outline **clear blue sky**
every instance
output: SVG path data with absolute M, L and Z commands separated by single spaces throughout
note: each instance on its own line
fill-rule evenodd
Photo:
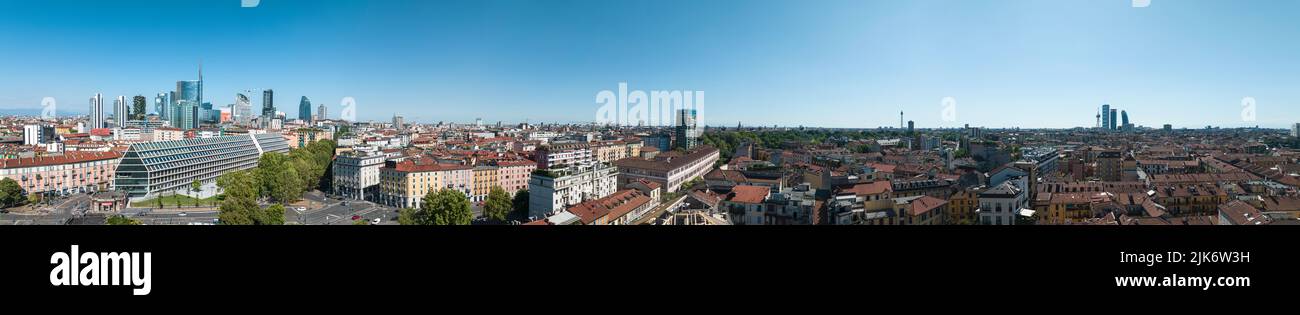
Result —
M 1154 0 L 1148 8 L 1132 8 L 1129 0 L 1024 0 L 674 1 L 596 0 L 587 1 L 263 0 L 258 8 L 241 8 L 238 0 L 54 0 L 32 1 L 3 0 L 0 9 L 0 108 L 36 108 L 43 96 L 57 97 L 61 108 L 84 113 L 88 97 L 100 91 L 106 99 L 175 90 L 175 81 L 195 78 L 199 59 L 205 64 L 205 99 L 220 107 L 233 102 L 236 91 L 273 87 L 278 109 L 295 117 L 300 96 L 328 105 L 336 118 L 342 97 L 356 97 L 359 119 L 387 120 L 394 112 L 418 121 L 546 121 L 577 122 L 595 119 L 595 94 L 627 81 L 633 90 L 705 90 L 705 116 L 709 125 L 798 125 L 840 127 L 896 126 L 900 109 L 921 127 L 986 126 L 1058 127 L 1093 126 L 1096 109 L 1104 102 L 1125 110 L 1138 125 L 1284 127 L 1300 118 L 1300 1 Z M 1242 122 L 1240 101 L 1246 95 L 1258 99 L 1257 122 Z M 951 95 L 958 101 L 957 122 L 942 122 L 940 100 Z

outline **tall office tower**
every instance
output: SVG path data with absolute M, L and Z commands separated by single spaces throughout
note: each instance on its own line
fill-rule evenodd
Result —
M 116 125 L 120 127 L 124 125 L 128 118 L 127 107 L 127 100 L 125 96 L 118 96 L 114 102 L 114 117 Z
M 129 120 L 144 120 L 146 114 L 147 102 L 146 98 L 142 95 L 137 95 L 132 98 L 132 108 L 130 112 Z
M 327 109 L 326 105 L 322 103 L 323 104 L 319 104 L 317 111 L 317 120 L 323 121 L 328 119 Z
M 236 96 L 236 101 L 232 110 L 232 119 L 240 124 L 248 124 L 251 120 L 252 116 L 250 99 L 245 94 L 237 93 Z
M 907 130 L 908 134 L 913 134 L 914 132 L 914 121 L 908 121 L 907 124 Z
M 199 122 L 199 106 L 183 99 L 179 102 L 177 107 L 178 119 L 177 118 L 178 123 L 177 127 L 181 129 L 194 129 L 198 128 Z
M 183 81 L 177 81 L 176 97 L 175 101 L 185 100 L 190 104 L 196 106 L 200 105 L 199 93 L 200 89 L 200 81 L 188 80 Z
M 1111 129 L 1111 119 L 1109 114 L 1110 110 L 1110 105 L 1106 104 L 1102 105 L 1100 114 L 1101 116 L 1101 128 L 1106 129 Z
M 404 117 L 396 115 L 394 115 L 392 119 L 392 122 L 395 129 L 403 129 L 405 125 L 404 122 Z
M 1118 110 L 1116 109 L 1110 109 L 1110 124 L 1109 129 L 1113 129 L 1111 130 L 1117 129 L 1117 124 L 1118 116 L 1117 114 Z
M 1130 125 L 1128 117 L 1126 111 L 1121 111 L 1121 120 L 1122 124 L 1119 127 L 1126 130 L 1130 128 L 1129 124 Z
M 302 96 L 300 101 L 298 119 L 309 122 L 312 121 L 311 108 L 311 103 L 307 96 Z
M 268 121 L 275 118 L 276 111 L 273 102 L 273 90 L 268 89 L 263 91 L 263 104 L 261 114 L 263 120 Z
M 168 110 L 170 107 L 170 94 L 165 92 L 161 93 L 158 93 L 154 100 L 155 112 L 164 120 L 168 120 Z
M 97 93 L 90 98 L 90 107 L 88 121 L 87 132 L 91 129 L 105 128 L 105 117 L 103 111 L 103 103 L 102 94 Z
M 1292 130 L 1291 135 L 1293 137 L 1300 137 L 1300 123 L 1297 123 L 1292 126 Z
M 690 149 L 695 147 L 699 135 L 697 127 L 697 111 L 694 109 L 680 109 L 677 113 L 676 125 L 677 143 L 676 147 L 686 149 Z

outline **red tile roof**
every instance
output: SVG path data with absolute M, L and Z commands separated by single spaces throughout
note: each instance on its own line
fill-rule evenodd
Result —
M 122 154 L 118 152 L 75 152 L 68 152 L 60 156 L 50 156 L 27 158 L 5 159 L 0 161 L 0 168 L 10 169 L 11 168 L 20 168 L 68 164 L 121 158 Z
M 738 203 L 744 203 L 755 204 L 760 203 L 767 198 L 770 193 L 770 189 L 768 187 L 758 186 L 738 185 L 733 188 L 726 200 Z
M 874 181 L 876 182 L 858 184 L 854 185 L 850 190 L 857 196 L 875 195 L 893 191 L 892 190 L 892 185 L 890 181 Z

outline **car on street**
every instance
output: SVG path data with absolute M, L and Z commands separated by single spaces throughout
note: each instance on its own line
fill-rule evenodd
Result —
M 179 216 L 183 216 L 181 217 L 187 216 L 187 213 L 185 212 L 181 212 L 177 215 Z
M 380 218 L 376 218 L 372 220 L 372 224 L 376 224 L 374 225 L 380 224 L 381 220 Z
M 360 220 L 361 218 L 361 216 L 357 215 L 353 215 L 351 218 L 351 220 L 356 221 L 356 220 Z

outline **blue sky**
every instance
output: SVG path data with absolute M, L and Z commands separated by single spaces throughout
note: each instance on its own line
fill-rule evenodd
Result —
M 818 0 L 602 1 L 262 0 L 258 8 L 240 8 L 238 0 L 57 0 L 0 2 L 0 108 L 37 108 L 42 97 L 56 97 L 61 108 L 84 112 L 90 95 L 152 95 L 175 88 L 175 81 L 196 78 L 198 60 L 203 59 L 207 100 L 220 107 L 233 102 L 236 91 L 274 88 L 278 109 L 295 117 L 300 96 L 328 105 L 336 118 L 342 97 L 355 97 L 360 120 L 385 120 L 395 113 L 423 122 L 517 121 L 580 122 L 595 119 L 595 94 L 627 82 L 632 89 L 706 91 L 705 122 L 711 125 L 797 125 L 839 127 L 897 126 L 900 109 L 920 127 L 990 126 L 1053 127 L 1093 126 L 1097 109 L 1103 102 L 1124 110 L 1139 125 L 1284 127 L 1300 120 L 1300 1 L 1154 0 L 1149 8 L 1132 8 L 1129 0 Z M 1242 121 L 1240 99 L 1248 96 L 1257 99 L 1257 122 Z M 940 99 L 957 99 L 957 121 L 942 121 Z

